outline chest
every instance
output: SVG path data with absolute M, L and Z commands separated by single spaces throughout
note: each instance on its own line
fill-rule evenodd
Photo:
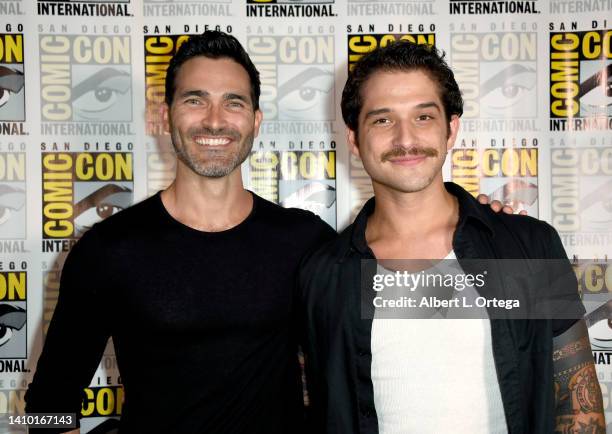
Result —
M 413 236 L 395 237 L 385 237 L 368 243 L 376 258 L 383 259 L 435 259 L 444 258 L 452 248 L 452 231 L 438 231 L 433 234 L 421 234 Z
M 117 322 L 129 322 L 132 329 L 137 329 L 142 333 L 214 333 L 218 331 L 274 329 L 285 326 L 291 319 L 293 302 L 295 271 L 299 257 L 285 251 L 279 246 L 249 248 L 245 246 L 204 242 L 199 245 L 170 243 L 158 243 L 139 250 L 139 255 L 128 261 L 117 261 L 113 266 L 113 287 L 110 292 L 116 301 Z

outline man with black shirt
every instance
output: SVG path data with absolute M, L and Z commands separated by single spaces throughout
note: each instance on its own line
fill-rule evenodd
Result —
M 532 218 L 493 213 L 456 184 L 443 182 L 441 171 L 447 152 L 454 146 L 464 105 L 455 77 L 435 48 L 401 41 L 376 50 L 360 59 L 350 74 L 342 95 L 342 113 L 348 128 L 347 139 L 352 153 L 360 158 L 373 183 L 375 197 L 368 201 L 352 225 L 305 260 L 299 275 L 306 332 L 306 371 L 316 432 L 334 434 L 357 433 L 365 434 L 444 433 L 605 433 L 602 399 L 584 321 L 578 319 L 584 313 L 575 285 L 575 279 L 556 231 L 550 225 Z M 415 265 L 396 261 L 413 260 L 446 261 L 445 266 L 466 277 L 476 259 L 515 259 L 526 265 L 541 259 L 560 264 L 558 275 L 548 268 L 526 277 L 528 293 L 550 298 L 565 309 L 542 312 L 554 316 L 524 317 L 519 320 L 489 316 L 496 310 L 488 309 L 475 319 L 390 319 L 372 285 L 375 276 L 392 277 L 395 272 L 382 264 L 409 268 Z M 486 285 L 473 293 L 489 300 L 506 300 L 517 294 L 503 273 L 489 274 Z M 422 285 L 414 289 L 426 298 L 428 289 Z M 557 285 L 563 273 L 569 285 Z
M 310 249 L 335 235 L 334 231 L 311 212 L 278 207 L 243 188 L 240 165 L 249 154 L 262 119 L 259 107 L 260 84 L 257 70 L 236 38 L 219 32 L 208 32 L 185 42 L 170 63 L 167 75 L 164 115 L 178 158 L 176 179 L 168 189 L 92 227 L 73 248 L 63 268 L 59 299 L 33 381 L 26 395 L 27 413 L 80 413 L 83 395 L 96 369 L 109 337 L 113 338 L 118 366 L 125 391 L 121 431 L 127 433 L 295 434 L 303 428 L 303 396 L 293 322 L 294 280 L 300 258 Z

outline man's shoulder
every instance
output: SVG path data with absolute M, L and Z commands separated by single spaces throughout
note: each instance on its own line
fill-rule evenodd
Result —
M 489 214 L 495 226 L 494 229 L 504 229 L 512 232 L 538 234 L 545 234 L 555 230 L 549 223 L 529 215 L 509 214 L 502 212 L 496 212 L 491 209 L 489 205 L 479 205 L 482 206 L 485 212 Z
M 501 212 L 497 213 L 491 209 L 489 205 L 479 205 L 488 216 L 491 224 L 496 244 L 507 244 L 511 243 L 520 245 L 530 257 L 536 257 L 544 258 L 552 246 L 551 243 L 558 245 L 559 237 L 555 228 L 545 221 L 529 216 L 513 214 L 508 214 Z
M 481 204 L 467 191 L 462 187 L 457 184 L 450 182 L 445 182 L 446 189 L 458 199 L 460 207 L 460 213 L 465 213 L 463 217 L 472 218 L 488 228 L 495 236 L 507 237 L 507 236 L 536 241 L 555 232 L 554 228 L 546 222 L 537 219 L 531 216 L 526 216 L 515 214 L 507 214 L 503 212 L 496 212 L 492 210 L 489 204 Z
M 330 296 L 351 287 L 349 280 L 342 279 L 340 276 L 347 272 L 351 274 L 360 267 L 359 254 L 352 246 L 353 223 L 336 237 L 323 243 L 303 257 L 298 272 L 298 285 L 300 289 L 302 300 L 310 312 L 314 306 L 330 302 Z M 342 282 L 342 285 L 337 285 L 333 282 Z
M 328 240 L 317 248 L 313 250 L 303 259 L 301 269 L 308 269 L 312 270 L 323 267 L 331 267 L 335 264 L 344 260 L 352 254 L 357 252 L 352 247 L 351 241 L 353 230 L 354 222 L 332 239 Z

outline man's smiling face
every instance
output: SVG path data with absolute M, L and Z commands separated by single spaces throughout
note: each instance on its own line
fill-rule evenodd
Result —
M 458 116 L 453 116 L 449 123 L 446 118 L 437 85 L 421 70 L 409 71 L 377 71 L 364 83 L 361 93 L 363 103 L 358 120 L 358 133 L 349 129 L 348 138 L 351 151 L 362 159 L 364 167 L 375 183 L 400 192 L 414 192 L 424 190 L 440 174 L 447 152 L 453 145 L 458 129 Z
M 201 56 L 186 61 L 180 68 L 176 76 L 176 84 L 174 96 L 171 106 L 165 109 L 164 116 L 171 134 L 172 141 L 180 161 L 197 174 L 208 177 L 222 177 L 228 175 L 246 159 L 251 149 L 254 137 L 257 135 L 262 116 L 259 110 L 255 111 L 251 99 L 250 79 L 246 70 L 239 64 L 228 58 L 212 59 Z

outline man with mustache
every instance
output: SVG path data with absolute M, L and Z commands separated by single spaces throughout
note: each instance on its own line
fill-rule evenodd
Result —
M 176 180 L 166 190 L 93 226 L 73 248 L 63 268 L 59 299 L 35 375 L 26 396 L 27 412 L 80 413 L 83 388 L 89 384 L 108 340 L 112 336 L 125 394 L 120 430 L 127 433 L 296 434 L 304 428 L 302 383 L 298 364 L 294 285 L 299 262 L 306 252 L 335 236 L 335 232 L 314 214 L 301 210 L 280 208 L 243 188 L 240 165 L 248 156 L 263 117 L 259 107 L 260 84 L 258 72 L 235 37 L 218 32 L 206 32 L 185 42 L 171 61 L 166 78 L 166 104 L 162 112 L 178 157 Z
M 546 223 L 530 218 L 494 213 L 456 184 L 443 182 L 442 165 L 457 136 L 464 102 L 453 74 L 436 48 L 400 41 L 363 56 L 350 74 L 342 95 L 342 111 L 351 152 L 361 159 L 372 180 L 375 196 L 367 202 L 351 226 L 305 259 L 300 270 L 299 281 L 304 312 L 306 374 L 316 432 L 332 434 L 484 433 L 605 433 L 602 397 L 595 370 L 574 275 L 556 231 Z M 476 282 L 445 292 L 441 284 L 416 284 L 401 293 L 403 279 L 435 274 L 436 267 L 440 267 L 456 282 L 465 282 L 486 266 L 480 287 Z M 519 297 L 525 304 L 519 320 L 493 305 L 464 311 L 454 293 L 501 301 Z M 448 309 L 431 309 L 429 304 L 417 303 L 436 293 Z M 519 260 L 518 290 L 506 272 L 515 262 L 501 259 Z M 540 305 L 528 304 L 534 299 L 547 301 L 541 315 L 524 315 Z M 425 260 L 425 268 L 408 260 Z M 391 298 L 398 292 L 406 298 Z

